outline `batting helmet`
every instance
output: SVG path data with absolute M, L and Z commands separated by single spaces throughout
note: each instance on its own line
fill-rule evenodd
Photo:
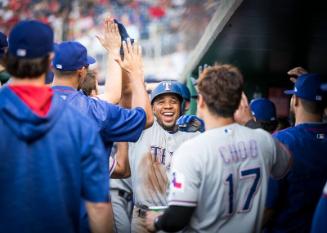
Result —
M 183 96 L 182 91 L 177 81 L 161 81 L 157 86 L 151 93 L 151 99 L 150 97 L 151 103 L 152 105 L 154 100 L 154 99 L 159 96 L 163 94 L 175 94 L 179 97 L 181 101 L 183 100 Z
M 179 82 L 176 82 L 179 86 L 182 92 L 182 96 L 184 100 L 189 101 L 190 101 L 191 95 L 189 90 L 187 86 L 186 85 Z

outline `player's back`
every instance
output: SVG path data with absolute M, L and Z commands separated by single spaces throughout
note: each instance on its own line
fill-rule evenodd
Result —
M 309 232 L 314 211 L 319 200 L 321 192 L 327 179 L 327 162 L 326 158 L 327 152 L 327 124 L 319 123 L 305 123 L 281 131 L 274 136 L 289 148 L 293 155 L 293 165 L 287 176 L 280 181 L 271 180 L 269 188 L 269 192 L 267 202 L 267 207 L 274 209 L 276 214 L 266 232 Z
M 14 94 L 6 87 L 0 91 L 0 96 L 3 101 L 0 105 L 0 131 L 3 138 L 0 142 L 0 222 L 0 232 L 34 232 L 64 232 L 79 232 L 79 206 L 82 192 L 88 200 L 91 196 L 95 200 L 107 194 L 106 176 L 103 176 L 103 184 L 96 186 L 94 181 L 99 180 L 100 176 L 94 177 L 94 172 L 99 172 L 98 156 L 105 152 L 100 139 L 97 135 L 95 128 L 90 125 L 86 119 L 75 110 L 69 107 L 57 95 L 53 96 L 50 109 L 46 116 L 41 117 L 33 112 Z M 97 153 L 92 153 L 92 146 L 97 146 Z
M 179 188 L 183 187 L 183 180 L 189 180 L 182 189 L 174 188 L 169 197 L 169 205 L 181 205 L 186 206 L 185 202 L 196 207 L 188 227 L 185 230 L 185 232 L 219 232 L 234 233 L 259 232 L 261 224 L 264 207 L 268 177 L 276 159 L 276 151 L 275 142 L 269 134 L 260 129 L 254 130 L 236 124 L 232 124 L 224 127 L 209 130 L 183 144 L 178 150 L 173 160 L 173 165 L 172 169 L 182 169 L 184 174 L 178 175 L 178 171 L 172 171 L 172 176 L 177 175 L 176 179 L 180 181 Z

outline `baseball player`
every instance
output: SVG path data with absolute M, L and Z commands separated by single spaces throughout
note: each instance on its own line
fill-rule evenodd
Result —
M 286 173 L 290 162 L 290 156 L 285 148 L 271 137 L 270 134 L 260 129 L 253 130 L 235 123 L 233 116 L 240 103 L 243 86 L 243 77 L 237 68 L 231 65 L 217 65 L 206 69 L 201 75 L 198 83 L 199 97 L 197 107 L 199 116 L 205 121 L 206 131 L 198 136 L 183 143 L 177 150 L 174 155 L 170 172 L 170 181 L 168 202 L 169 206 L 162 215 L 155 212 L 147 212 L 147 227 L 149 231 L 164 231 L 173 232 L 181 230 L 185 232 L 260 232 L 269 174 L 278 179 Z
M 295 83 L 294 90 L 286 91 L 286 94 L 292 94 L 290 105 L 290 112 L 295 118 L 295 126 L 278 132 L 274 136 L 289 148 L 293 155 L 294 160 L 294 164 L 286 177 L 279 181 L 270 180 L 268 189 L 266 219 L 270 219 L 266 227 L 266 232 L 310 232 L 311 225 L 313 214 L 320 197 L 322 190 L 327 179 L 327 162 L 326 158 L 327 150 L 327 124 L 321 122 L 323 110 L 323 96 L 320 88 L 321 82 L 318 74 L 303 74 L 298 77 Z
M 94 98 L 88 97 L 81 92 L 77 90 L 81 82 L 85 77 L 89 64 L 96 62 L 92 57 L 88 56 L 86 48 L 78 42 L 69 41 L 63 42 L 57 46 L 55 56 L 53 60 L 54 73 L 53 90 L 57 93 L 70 104 L 76 107 L 96 125 L 107 150 L 107 159 L 108 161 L 113 142 L 118 141 L 137 141 L 143 130 L 152 125 L 153 117 L 149 100 L 143 84 L 143 73 L 139 71 L 142 67 L 142 62 L 140 48 L 137 43 L 132 46 L 130 41 L 123 43 L 124 53 L 124 60 L 121 62 L 119 52 L 120 48 L 120 37 L 115 36 L 114 40 L 118 40 L 119 43 L 109 43 L 111 34 L 118 35 L 117 25 L 111 21 L 111 23 L 106 24 L 105 36 L 101 39 L 102 45 L 106 47 L 108 51 L 112 51 L 113 57 L 119 61 L 119 65 L 126 71 L 130 80 L 132 92 L 132 109 L 126 109 L 109 103 L 98 98 Z M 83 219 L 82 220 L 83 229 L 88 230 L 85 212 L 82 206 L 81 210 Z M 111 172 L 115 165 L 110 165 Z M 108 30 L 109 25 L 113 30 Z M 120 92 L 121 88 L 115 91 Z M 116 47 L 111 48 L 112 44 Z
M 93 221 L 89 223 L 91 228 L 95 232 L 111 232 L 112 226 L 111 206 L 109 201 L 108 190 L 109 186 L 107 177 L 108 167 L 104 160 L 105 150 L 101 139 L 94 125 L 89 123 L 87 118 L 83 116 L 74 108 L 64 101 L 45 84 L 45 77 L 50 64 L 53 48 L 53 32 L 50 27 L 37 21 L 21 21 L 10 31 L 8 52 L 5 56 L 6 68 L 12 76 L 12 82 L 0 89 L 0 133 L 2 137 L 0 144 L 0 232 L 14 233 L 18 232 L 29 233 L 70 233 L 79 232 L 79 220 L 80 198 L 86 200 L 87 211 Z
M 127 233 L 131 231 L 131 222 L 133 206 L 132 197 L 132 193 L 131 182 L 130 178 L 126 179 L 110 179 L 110 194 L 114 217 L 114 232 L 123 233 Z M 111 178 L 116 177 L 126 177 L 130 176 L 130 171 L 128 161 L 128 147 L 127 143 L 117 143 L 113 145 L 113 149 L 111 152 L 110 163 L 109 167 L 111 172 L 110 175 Z M 96 76 L 94 71 L 88 71 L 86 78 L 83 82 L 80 87 L 83 92 L 87 95 L 92 97 L 97 98 L 98 92 Z M 117 153 L 117 147 L 119 148 Z
M 124 62 L 120 62 L 123 68 L 129 71 L 132 89 L 133 93 L 132 110 L 121 108 L 100 99 L 91 98 L 86 96 L 81 92 L 77 91 L 81 82 L 85 76 L 89 65 L 95 62 L 93 58 L 87 55 L 87 51 L 85 47 L 77 42 L 70 41 L 63 42 L 57 46 L 56 53 L 53 60 L 54 72 L 53 90 L 60 95 L 71 104 L 78 107 L 82 113 L 91 118 L 95 122 L 98 127 L 103 140 L 109 152 L 114 141 L 136 141 L 139 137 L 143 129 L 149 127 L 153 122 L 151 107 L 143 83 L 143 78 L 138 71 L 141 67 L 140 63 L 135 61 L 142 55 L 138 51 L 138 45 L 132 46 L 129 42 L 124 45 L 126 52 Z M 108 50 L 119 53 L 120 44 L 117 47 L 112 49 L 108 46 Z M 116 91 L 120 92 L 120 88 Z
M 322 233 L 326 231 L 327 227 L 326 217 L 327 215 L 327 183 L 326 183 L 324 188 L 323 193 L 321 197 L 315 212 L 314 217 L 312 222 L 312 226 L 311 233 Z M 321 89 L 324 91 L 327 91 L 327 83 L 321 85 Z
M 257 98 L 259 99 L 255 99 L 250 102 L 250 108 L 252 112 L 254 118 L 256 122 L 259 122 L 262 127 L 262 128 L 271 133 L 273 133 L 276 129 L 278 124 L 276 112 L 276 108 L 273 102 L 268 99 L 264 98 Z
M 160 208 L 167 205 L 166 195 L 168 182 L 167 175 L 170 169 L 172 156 L 174 152 L 181 143 L 190 138 L 196 135 L 196 133 L 191 133 L 178 131 L 176 123 L 181 114 L 181 104 L 183 100 L 180 88 L 175 81 L 161 81 L 151 94 L 151 101 L 153 112 L 155 116 L 155 123 L 148 129 L 144 130 L 139 140 L 135 143 L 129 143 L 129 160 L 131 172 L 132 185 L 135 203 L 132 222 L 132 231 L 137 233 L 148 232 L 145 227 L 145 211 L 150 207 Z

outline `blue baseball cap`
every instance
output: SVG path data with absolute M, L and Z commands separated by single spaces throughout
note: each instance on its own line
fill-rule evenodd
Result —
M 156 88 L 152 90 L 150 98 L 151 103 L 152 105 L 154 101 L 156 97 L 157 97 L 164 94 L 176 94 L 180 99 L 181 102 L 183 99 L 182 91 L 181 91 L 180 87 L 177 83 L 176 81 L 172 81 L 168 80 L 166 81 L 162 81 L 158 84 Z
M 74 41 L 66 41 L 56 45 L 55 50 L 55 56 L 52 63 L 53 63 L 53 67 L 58 70 L 67 71 L 74 71 L 79 69 L 85 66 L 87 66 L 96 62 L 96 60 L 92 57 L 87 55 L 87 50 L 83 45 L 78 42 Z
M 2 57 L 5 51 L 5 48 L 9 46 L 8 45 L 7 37 L 4 33 L 0 32 L 0 58 Z
M 287 90 L 283 93 L 290 95 L 294 95 L 293 94 L 302 99 L 304 99 L 310 101 L 323 101 L 322 92 L 320 88 L 321 84 L 320 76 L 317 74 L 311 74 L 307 73 L 309 74 L 304 74 L 298 77 L 295 83 L 294 89 L 292 90 Z
M 47 55 L 52 52 L 54 47 L 53 44 L 54 37 L 52 29 L 47 25 L 35 20 L 24 20 L 15 25 L 15 26 L 10 33 L 8 41 L 9 46 L 8 50 L 10 54 L 16 57 L 21 58 L 38 58 L 43 57 Z
M 254 117 L 257 119 L 255 120 L 264 121 L 274 121 L 277 119 L 276 112 L 276 108 L 273 102 L 268 99 L 264 98 L 259 98 L 251 101 L 250 106 L 250 108 Z

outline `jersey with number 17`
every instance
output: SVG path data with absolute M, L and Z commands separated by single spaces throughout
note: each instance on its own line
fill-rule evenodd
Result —
M 182 144 L 175 153 L 172 163 L 170 188 L 168 200 L 168 205 L 196 207 L 188 226 L 183 231 L 188 232 L 220 232 L 224 233 L 237 232 L 247 233 L 260 231 L 265 202 L 268 179 L 270 175 L 277 178 L 284 175 L 288 169 L 290 158 L 288 150 L 272 138 L 270 134 L 260 129 L 253 130 L 236 124 L 232 124 L 224 127 L 212 129 Z

